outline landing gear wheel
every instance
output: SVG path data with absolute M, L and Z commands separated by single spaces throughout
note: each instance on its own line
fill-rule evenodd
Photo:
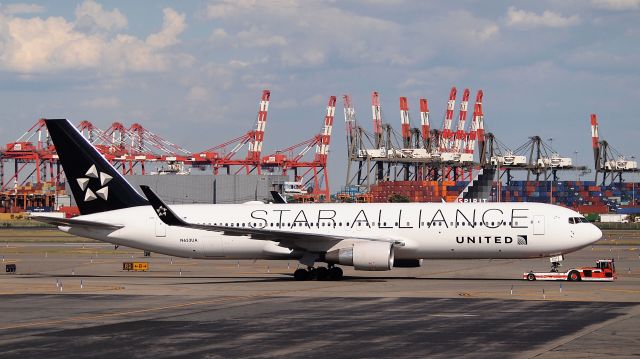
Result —
M 316 268 L 312 267 L 309 267 L 307 271 L 308 273 L 307 281 L 308 280 L 312 280 L 316 279 L 317 275 L 317 272 Z
M 571 281 L 580 281 L 581 279 L 579 272 L 575 271 L 571 271 L 568 276 L 568 280 Z
M 328 276 L 330 280 L 341 280 L 343 277 L 343 270 L 339 267 L 330 267 L 328 271 Z
M 323 281 L 327 279 L 329 274 L 329 269 L 328 269 L 325 267 L 318 267 L 315 271 L 316 275 L 316 279 L 319 281 Z
M 530 281 L 535 281 L 536 279 L 535 275 L 533 273 L 529 273 L 527 276 L 527 280 Z
M 309 275 L 308 271 L 306 269 L 300 268 L 301 269 L 297 269 L 294 273 L 294 279 L 297 281 L 304 281 L 308 279 Z

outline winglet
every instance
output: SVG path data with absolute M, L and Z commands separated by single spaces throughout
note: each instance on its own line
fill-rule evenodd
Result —
M 173 212 L 155 193 L 149 186 L 144 185 L 140 185 L 141 188 L 151 205 L 161 221 L 170 226 L 183 226 L 187 224 Z
M 285 198 L 277 191 L 273 190 L 275 191 L 271 191 L 271 194 L 275 203 L 280 204 L 286 204 L 287 202 Z

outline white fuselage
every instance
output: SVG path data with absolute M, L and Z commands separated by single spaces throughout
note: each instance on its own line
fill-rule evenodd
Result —
M 69 233 L 112 243 L 174 256 L 207 259 L 276 259 L 299 258 L 305 253 L 321 253 L 350 246 L 362 240 L 394 240 L 405 244 L 395 248 L 395 259 L 530 258 L 552 256 L 572 252 L 601 239 L 601 230 L 589 223 L 569 223 L 569 217 L 582 217 L 576 212 L 559 206 L 536 203 L 387 203 L 365 204 L 250 204 L 230 205 L 174 205 L 170 208 L 186 222 L 236 228 L 257 228 L 306 234 L 312 233 L 340 237 L 335 240 L 300 240 L 294 250 L 274 241 L 253 239 L 248 236 L 226 235 L 218 232 L 164 225 L 150 205 L 85 215 L 76 218 L 124 226 L 116 231 L 76 227 L 59 227 Z

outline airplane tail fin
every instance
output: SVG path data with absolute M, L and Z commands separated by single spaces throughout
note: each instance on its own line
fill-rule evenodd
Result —
M 67 119 L 45 119 L 46 126 L 54 144 L 68 182 L 81 214 L 83 215 L 149 204 L 124 178 L 82 135 Z

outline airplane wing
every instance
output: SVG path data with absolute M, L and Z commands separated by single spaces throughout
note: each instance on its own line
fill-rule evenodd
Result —
M 290 248 L 301 248 L 297 243 L 301 243 L 311 241 L 333 241 L 335 242 L 347 239 L 390 242 L 397 246 L 404 246 L 404 242 L 399 239 L 361 237 L 353 236 L 335 235 L 316 233 L 305 233 L 282 230 L 275 230 L 263 228 L 247 228 L 229 227 L 213 225 L 190 223 L 185 221 L 173 212 L 155 193 L 152 189 L 144 185 L 140 185 L 142 190 L 160 219 L 167 225 L 217 232 L 221 232 L 226 235 L 249 236 L 253 239 L 268 240 L 279 242 L 280 244 Z
M 30 218 L 37 221 L 57 226 L 82 227 L 96 228 L 101 229 L 116 230 L 121 228 L 125 226 L 120 225 L 116 225 L 100 222 L 83 220 L 79 219 L 72 219 L 52 217 L 41 215 L 32 215 Z

